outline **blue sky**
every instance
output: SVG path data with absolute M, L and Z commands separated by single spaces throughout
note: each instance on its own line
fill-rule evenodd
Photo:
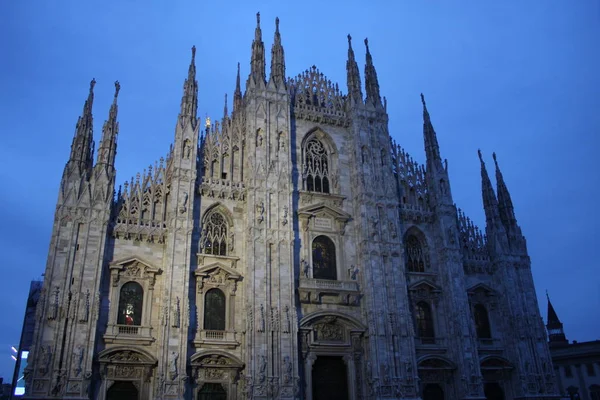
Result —
M 121 0 L 2 1 L 0 1 L 0 29 L 2 60 L 0 64 L 0 180 L 3 184 L 0 199 L 0 248 L 5 279 L 0 282 L 0 302 L 4 316 L 0 321 L 0 376 L 12 377 L 10 346 L 18 344 L 29 282 L 44 272 L 60 176 L 68 156 L 74 128 L 93 76 L 97 81 L 94 108 L 96 141 L 107 116 L 116 80 L 120 80 L 119 111 L 120 131 L 117 160 L 119 185 L 167 153 L 172 139 L 192 44 L 198 47 L 199 115 L 221 118 L 224 94 L 233 92 L 237 62 L 241 63 L 243 82 L 248 74 L 256 11 L 261 11 L 268 66 L 275 17 L 279 16 L 288 77 L 315 65 L 333 81 L 346 88 L 347 33 L 352 34 L 361 72 L 365 72 L 363 38 L 368 37 L 382 92 L 387 97 L 391 135 L 420 162 L 424 161 L 420 93 L 424 92 L 444 157 L 448 158 L 453 196 L 457 204 L 483 228 L 484 221 L 477 149 L 481 148 L 490 170 L 495 150 L 513 198 L 517 218 L 527 239 L 542 315 L 546 314 L 545 289 L 549 291 L 570 340 L 600 340 L 599 207 L 600 168 L 594 160 L 599 151 L 600 117 L 600 2 L 595 0 L 481 1 L 372 1 L 368 8 L 365 1 L 232 1 L 226 2 Z

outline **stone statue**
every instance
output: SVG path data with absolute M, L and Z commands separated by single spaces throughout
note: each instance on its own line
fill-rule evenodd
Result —
M 304 259 L 301 260 L 302 273 L 303 273 L 305 278 L 309 278 L 309 263 Z
M 175 380 L 178 374 L 177 367 L 177 363 L 179 356 L 178 352 L 173 351 L 172 353 L 171 351 L 171 356 L 169 368 L 169 376 L 171 380 Z

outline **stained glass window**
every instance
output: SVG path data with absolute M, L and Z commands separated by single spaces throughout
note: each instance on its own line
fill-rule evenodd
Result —
M 328 279 L 333 280 L 337 279 L 337 275 L 335 246 L 331 239 L 325 236 L 319 236 L 312 242 L 312 256 L 313 278 L 318 279 Z
M 215 288 L 208 291 L 205 296 L 204 313 L 204 330 L 218 330 L 222 331 L 225 330 L 226 305 L 224 293 L 220 290 Z
M 314 192 L 329 193 L 330 191 L 329 185 L 330 183 L 330 168 L 328 155 L 327 151 L 321 142 L 315 138 L 311 138 L 305 145 L 305 163 L 304 167 L 305 185 L 305 190 Z
M 405 252 L 407 267 L 408 271 L 413 272 L 425 272 L 426 267 L 425 256 L 420 242 L 413 234 L 407 237 L 405 245 Z
M 143 290 L 140 284 L 136 282 L 128 282 L 121 287 L 119 301 L 119 306 L 117 324 L 137 326 L 141 326 L 141 320 L 143 300 Z
M 489 322 L 488 314 L 486 308 L 481 304 L 476 304 L 474 308 L 474 317 L 476 329 L 477 337 L 483 339 L 491 339 L 491 330 Z
M 217 212 L 212 212 L 205 220 L 201 239 L 204 253 L 207 254 L 219 255 L 224 256 L 227 252 L 227 224 L 223 215 Z

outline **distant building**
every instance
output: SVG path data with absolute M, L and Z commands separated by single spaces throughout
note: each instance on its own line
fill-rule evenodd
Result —
M 30 285 L 30 289 L 26 306 L 23 328 L 19 345 L 12 383 L 12 389 L 14 387 L 13 398 L 17 398 L 25 394 L 25 385 L 24 372 L 27 365 L 28 356 L 33 340 L 35 325 L 35 319 L 36 309 L 43 284 L 43 281 L 32 281 Z
M 265 48 L 258 19 L 252 46 L 251 68 L 243 94 L 238 70 L 231 114 L 226 104 L 222 121 L 202 124 L 197 116 L 198 86 L 193 47 L 172 146 L 164 158 L 115 193 L 119 82 L 95 157 L 92 112 L 94 80 L 77 124 L 70 155 L 61 180 L 42 295 L 37 311 L 35 332 L 25 387 L 27 399 L 217 399 L 358 400 L 373 399 L 476 400 L 553 399 L 557 395 L 544 324 L 539 310 L 525 238 L 516 219 L 510 194 L 496 162 L 496 190 L 480 153 L 483 203 L 486 217 L 485 235 L 454 205 L 449 174 L 423 97 L 423 131 L 426 165 L 418 164 L 389 136 L 387 102 L 382 96 L 367 40 L 365 73 L 362 77 L 348 36 L 347 74 L 347 95 L 314 66 L 294 78 L 286 79 L 284 53 L 277 20 L 269 75 L 265 74 Z
M 574 341 L 569 343 L 566 337 L 561 323 L 549 298 L 548 299 L 547 326 L 550 350 L 560 393 L 573 400 L 600 400 L 600 340 L 585 342 Z

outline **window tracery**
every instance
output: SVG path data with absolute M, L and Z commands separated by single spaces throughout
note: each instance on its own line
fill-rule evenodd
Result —
M 227 255 L 227 242 L 228 238 L 227 229 L 227 222 L 221 213 L 217 212 L 213 212 L 205 218 L 201 241 L 201 247 L 204 254 L 209 254 L 223 256 Z
M 143 289 L 139 283 L 131 281 L 131 282 L 126 283 L 121 287 L 119 299 L 119 304 L 117 324 L 135 326 L 140 326 L 141 322 L 143 299 Z
M 407 237 L 405 245 L 406 259 L 406 267 L 409 272 L 425 272 L 427 264 L 425 254 L 422 247 L 421 242 L 413 234 Z
M 304 155 L 304 175 L 305 190 L 310 191 L 324 193 L 330 193 L 330 169 L 331 167 L 328 153 L 323 143 L 316 138 L 312 138 L 305 144 Z

